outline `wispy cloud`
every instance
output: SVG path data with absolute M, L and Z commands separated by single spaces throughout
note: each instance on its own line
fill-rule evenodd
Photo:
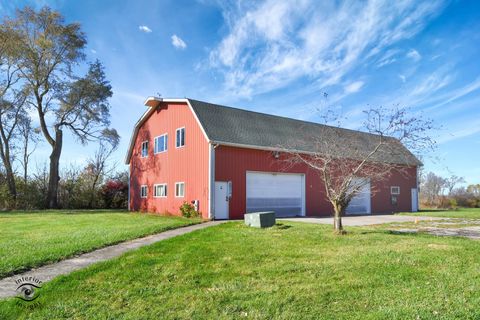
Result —
M 410 49 L 406 55 L 409 58 L 417 62 L 422 58 L 421 54 L 416 50 L 414 49 Z
M 139 28 L 140 31 L 146 33 L 151 33 L 152 31 L 148 26 L 144 25 L 140 25 Z
M 175 48 L 184 50 L 187 46 L 187 44 L 181 38 L 174 34 L 174 35 L 171 36 L 172 44 Z
M 364 82 L 362 81 L 358 81 L 350 83 L 344 87 L 344 91 L 349 94 L 354 93 L 355 93 L 361 90 L 364 85 Z
M 340 83 L 346 74 L 362 63 L 370 62 L 384 50 L 400 40 L 412 37 L 421 30 L 428 19 L 439 12 L 443 4 L 439 1 L 432 1 L 420 4 L 412 0 L 391 2 L 371 1 L 366 3 L 346 2 L 338 4 L 328 3 L 319 3 L 313 0 L 293 1 L 280 1 L 268 0 L 244 11 L 236 12 L 230 7 L 224 9 L 231 10 L 223 15 L 229 17 L 230 27 L 229 32 L 213 50 L 210 55 L 210 65 L 223 74 L 225 89 L 236 95 L 248 97 L 252 95 L 280 88 L 302 77 L 313 78 L 317 86 L 323 87 Z M 386 58 L 382 63 L 392 63 Z

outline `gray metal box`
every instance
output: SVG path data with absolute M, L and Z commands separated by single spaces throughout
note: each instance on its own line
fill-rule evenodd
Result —
M 246 213 L 244 216 L 245 225 L 253 227 L 262 228 L 270 227 L 274 226 L 276 222 L 275 218 L 275 214 L 273 211 L 264 212 Z

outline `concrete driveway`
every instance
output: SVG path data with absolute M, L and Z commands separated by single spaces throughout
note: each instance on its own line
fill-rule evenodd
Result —
M 380 224 L 398 222 L 414 222 L 416 218 L 419 221 L 428 220 L 426 221 L 435 220 L 441 220 L 445 218 L 421 216 L 423 217 L 410 216 L 390 215 L 369 215 L 367 216 L 347 216 L 342 218 L 342 222 L 344 226 L 362 226 Z M 289 221 L 312 223 L 319 224 L 333 224 L 333 218 L 331 217 L 324 218 L 314 217 L 296 217 L 292 218 L 280 218 L 276 220 Z

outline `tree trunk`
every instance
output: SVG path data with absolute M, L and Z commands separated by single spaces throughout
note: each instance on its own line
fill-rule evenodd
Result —
M 343 212 L 344 214 L 343 206 L 339 204 L 335 204 L 333 205 L 334 209 L 334 232 L 337 234 L 344 234 L 346 233 L 344 229 L 343 230 L 342 220 Z
M 55 136 L 56 136 L 54 145 L 52 147 L 52 151 L 50 157 L 50 166 L 49 179 L 46 202 L 47 208 L 54 209 L 58 208 L 58 187 L 60 178 L 59 175 L 59 162 L 61 154 L 62 148 L 63 137 L 63 133 L 61 129 L 57 127 L 55 130 Z
M 16 206 L 16 201 L 17 197 L 16 184 L 14 174 L 11 163 L 10 154 L 10 147 L 8 143 L 1 143 L 0 141 L 0 155 L 5 168 L 6 177 L 7 183 L 8 188 L 12 202 L 11 208 L 15 208 Z

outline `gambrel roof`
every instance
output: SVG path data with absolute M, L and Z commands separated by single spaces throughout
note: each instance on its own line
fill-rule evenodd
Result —
M 374 134 L 288 118 L 236 108 L 190 99 L 171 99 L 149 98 L 145 104 L 153 109 L 161 102 L 184 102 L 188 104 L 198 121 L 209 142 L 216 144 L 264 150 L 293 151 L 304 153 L 320 153 L 326 149 L 331 154 L 333 145 L 337 158 L 361 158 L 366 155 L 378 145 L 381 138 L 386 144 L 370 159 L 373 161 L 415 166 L 422 164 L 405 146 L 396 139 L 391 137 L 383 137 Z M 128 164 L 132 151 L 134 138 L 138 131 L 136 127 L 127 158 Z M 143 125 L 142 119 L 146 120 L 148 116 L 148 110 L 136 126 Z

